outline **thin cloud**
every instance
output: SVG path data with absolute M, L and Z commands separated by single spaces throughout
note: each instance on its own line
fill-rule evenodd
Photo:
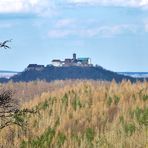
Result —
M 89 29 L 77 29 L 79 28 L 75 29 L 53 29 L 48 32 L 48 36 L 51 38 L 63 38 L 73 36 L 81 37 L 85 38 L 96 37 L 108 38 L 113 37 L 119 35 L 125 34 L 126 33 L 130 33 L 134 34 L 138 31 L 138 27 L 136 25 L 126 24 L 121 24 L 123 25 L 106 26 L 100 26 L 95 28 Z
M 56 22 L 55 27 L 60 28 L 72 26 L 73 26 L 78 22 L 74 19 L 70 19 L 69 18 L 65 19 L 61 19 Z
M 53 13 L 53 9 L 55 8 L 54 2 L 51 0 L 12 0 L 14 1 L 10 0 L 0 0 L 0 13 L 34 13 L 42 16 L 49 15 L 50 15 L 52 11 Z
M 80 5 L 83 4 L 90 5 L 94 5 L 98 4 L 96 5 L 110 6 L 114 6 L 129 7 L 144 7 L 142 8 L 148 7 L 148 0 L 67 0 L 68 3 Z
M 75 34 L 75 31 L 73 30 L 64 30 L 56 29 L 52 29 L 54 30 L 50 30 L 48 33 L 48 37 L 53 38 L 63 38 L 68 36 L 71 35 Z
M 0 0 L 0 13 L 33 13 L 37 14 L 41 16 L 54 15 L 52 14 L 57 13 L 56 10 L 58 7 L 59 6 L 57 0 Z M 92 5 L 114 6 L 132 7 L 137 7 L 148 8 L 148 0 L 62 0 L 61 4 L 62 3 L 64 5 L 68 4 L 77 5 Z

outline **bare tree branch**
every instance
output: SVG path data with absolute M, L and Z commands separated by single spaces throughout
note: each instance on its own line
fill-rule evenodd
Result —
M 1 43 L 0 44 L 0 48 L 5 48 L 6 49 L 11 47 L 5 44 L 12 41 L 12 38 L 11 40 L 7 40 Z
M 36 110 L 26 109 L 19 109 L 18 104 L 17 105 L 15 99 L 13 99 L 13 93 L 14 95 L 13 91 L 9 90 L 0 90 L 0 120 L 3 122 L 0 122 L 0 129 L 2 129 L 10 125 L 15 124 L 21 127 L 27 126 L 26 125 L 26 121 L 24 119 L 24 115 L 28 114 L 28 113 L 30 114 L 34 114 L 38 112 Z

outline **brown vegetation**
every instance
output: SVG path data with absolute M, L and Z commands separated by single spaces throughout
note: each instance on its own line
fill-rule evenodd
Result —
M 111 148 L 147 148 L 148 144 L 148 82 L 138 82 L 133 84 L 129 81 L 122 81 L 122 83 L 94 81 L 82 81 L 78 80 L 76 81 L 57 81 L 50 83 L 40 81 L 42 82 L 18 83 L 10 83 L 1 85 L 1 88 L 10 88 L 16 92 L 16 97 L 20 102 L 22 108 L 32 109 L 39 111 L 35 114 L 24 114 L 19 117 L 27 123 L 27 126 L 19 127 L 15 125 L 11 125 L 1 130 L 0 131 L 0 147 L 20 147 L 24 148 L 26 147 L 30 148 L 51 147 L 77 148 L 79 147 L 84 148 L 91 147 L 98 148 L 96 147 Z

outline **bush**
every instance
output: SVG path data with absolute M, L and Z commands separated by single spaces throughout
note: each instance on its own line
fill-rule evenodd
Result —
M 27 148 L 27 142 L 25 142 L 24 139 L 20 145 L 20 148 Z
M 74 98 L 72 102 L 72 106 L 74 110 L 76 110 L 82 107 L 82 105 L 79 99 L 80 98 Z
M 22 142 L 20 147 L 23 148 L 29 148 L 27 147 L 35 148 L 39 148 L 40 147 L 45 148 L 50 147 L 52 140 L 55 135 L 55 130 L 49 127 L 47 130 L 48 131 L 43 132 L 45 133 L 39 137 L 38 137 L 35 139 L 31 140 L 27 142 L 23 141 Z
M 49 106 L 47 99 L 43 104 L 42 107 L 43 110 L 47 109 Z
M 90 128 L 87 128 L 86 131 L 86 133 L 85 133 L 87 141 L 90 143 L 94 140 L 95 134 L 95 133 L 94 129 Z
M 121 98 L 115 95 L 114 98 L 114 104 L 117 105 L 119 103 L 120 99 Z
M 143 95 L 142 99 L 144 100 L 142 101 L 147 101 L 148 99 L 148 95 Z
M 66 137 L 63 133 L 59 133 L 57 139 L 57 143 L 58 147 L 61 147 L 64 143 L 66 139 Z
M 108 97 L 107 100 L 107 104 L 109 107 L 112 103 L 112 97 Z
M 144 124 L 142 125 L 148 126 L 148 108 L 140 109 L 138 106 L 134 112 L 136 119 L 137 120 L 139 124 Z
M 135 132 L 136 128 L 134 124 L 132 123 L 124 123 L 123 125 L 124 131 L 128 137 L 129 136 L 130 136 Z
M 62 98 L 62 103 L 66 108 L 68 105 L 68 96 L 65 92 L 65 94 Z
M 13 119 L 14 117 L 14 122 L 19 125 L 21 126 L 26 123 L 25 122 L 25 121 L 23 116 L 16 114 L 14 114 Z
M 46 99 L 44 102 L 39 104 L 36 108 L 40 110 L 41 109 L 46 110 L 49 106 L 48 101 Z

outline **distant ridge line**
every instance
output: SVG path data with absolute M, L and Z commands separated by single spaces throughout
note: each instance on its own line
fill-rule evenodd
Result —
M 15 71 L 4 70 L 0 70 L 0 73 L 21 73 L 17 71 Z

